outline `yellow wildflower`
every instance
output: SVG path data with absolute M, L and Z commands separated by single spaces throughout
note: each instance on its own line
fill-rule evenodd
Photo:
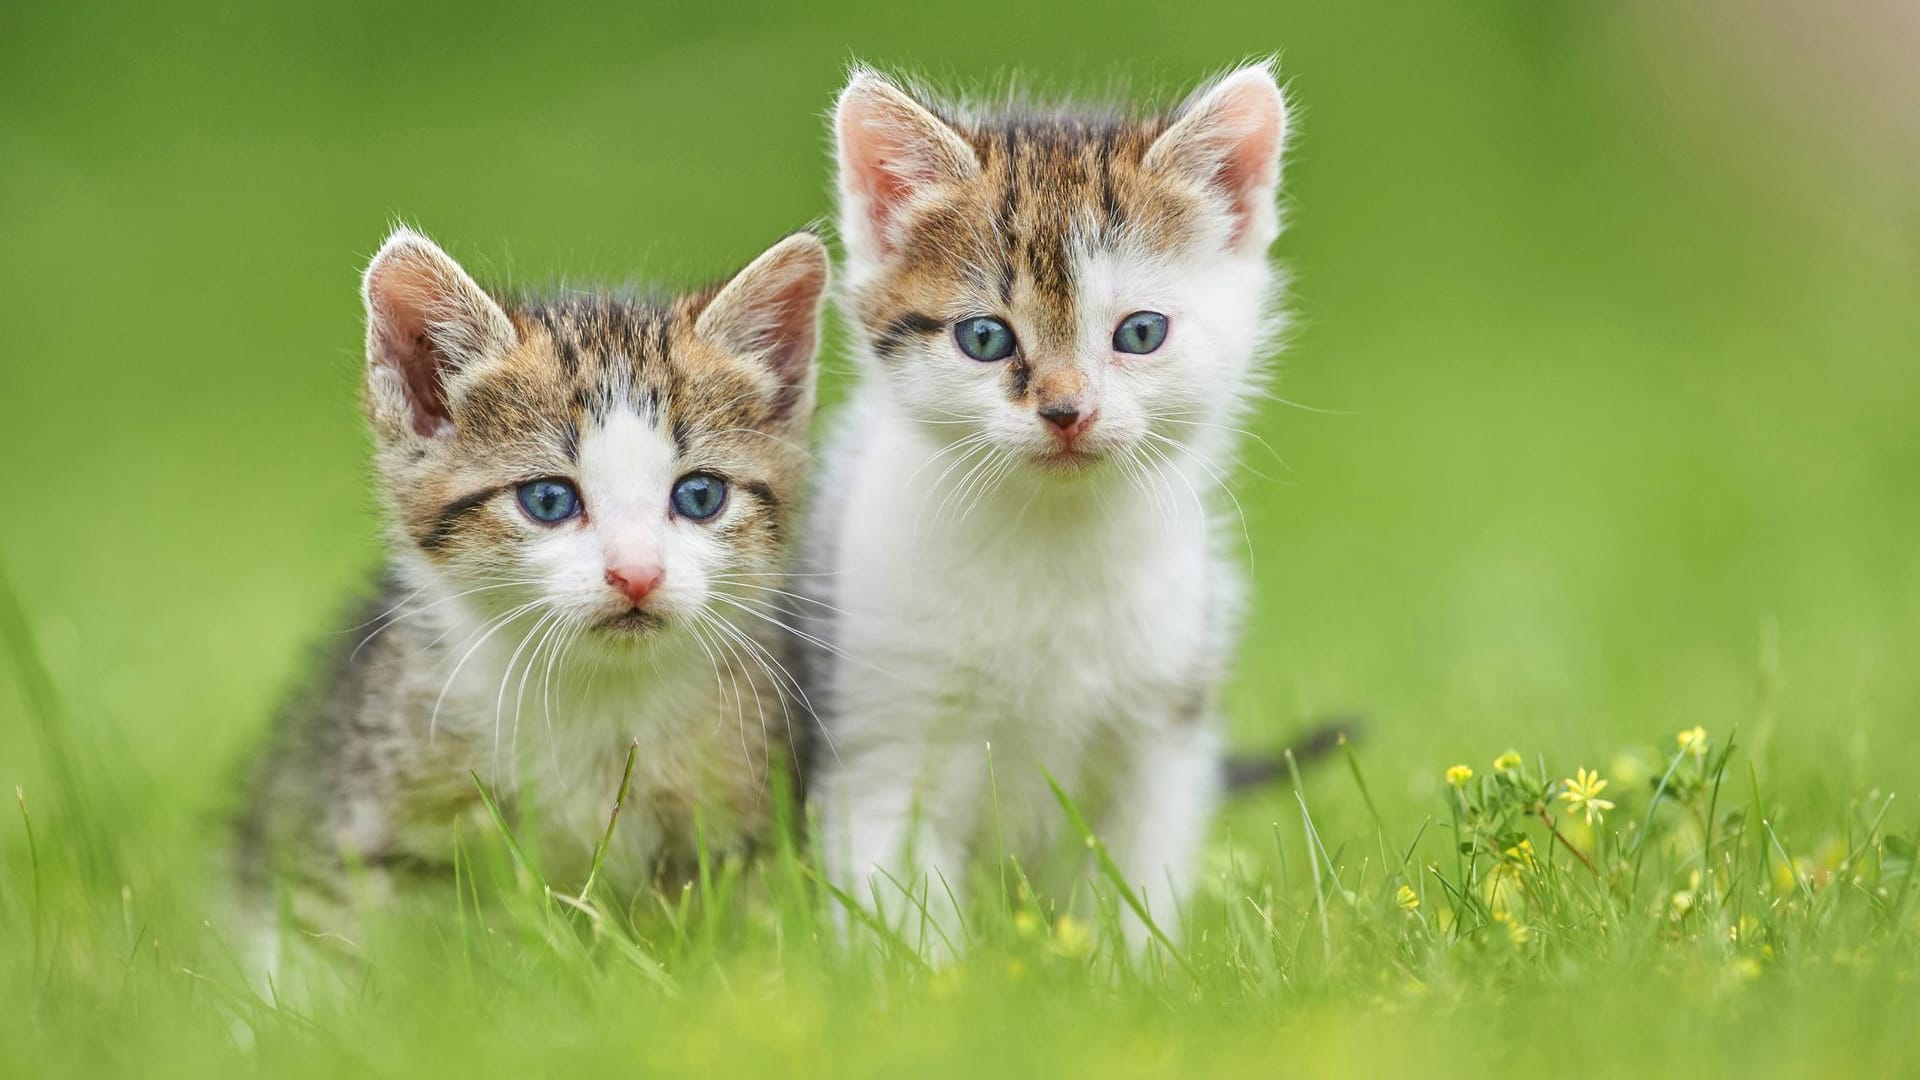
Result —
M 1590 827 L 1604 819 L 1604 812 L 1614 809 L 1615 803 L 1598 797 L 1609 785 L 1598 773 L 1581 767 L 1574 778 L 1565 779 L 1566 789 L 1560 793 L 1560 798 L 1568 803 L 1570 812 L 1584 812 L 1586 824 Z
M 1498 917 L 1513 909 L 1524 909 L 1527 903 L 1526 884 L 1521 868 L 1512 862 L 1502 861 L 1491 868 L 1484 881 L 1483 891 L 1487 907 Z
M 1509 750 L 1493 760 L 1493 767 L 1496 773 L 1507 773 L 1518 769 L 1523 765 L 1523 760 L 1517 751 Z
M 1530 838 L 1523 838 L 1516 844 L 1503 850 L 1503 854 L 1509 861 L 1530 868 L 1535 866 L 1535 849 Z
M 1031 911 L 1023 909 L 1015 913 L 1013 917 L 1013 924 L 1017 932 L 1023 937 L 1035 937 L 1040 929 L 1041 923 L 1037 915 Z
M 957 967 L 939 969 L 929 982 L 929 991 L 935 998 L 950 998 L 957 994 L 961 986 L 961 969 Z
M 1530 929 L 1523 922 L 1513 919 L 1509 912 L 1502 910 L 1495 910 L 1492 916 L 1495 922 L 1504 926 L 1510 941 L 1515 945 L 1524 945 L 1530 938 Z
M 1677 749 L 1688 753 L 1697 758 L 1703 757 L 1706 752 L 1708 744 L 1707 734 L 1702 725 L 1681 731 L 1676 736 Z
M 1403 884 L 1398 889 L 1396 895 L 1396 902 L 1399 908 L 1410 915 L 1420 907 L 1419 897 L 1410 886 Z
M 1445 774 L 1446 782 L 1454 788 L 1463 788 L 1473 777 L 1473 770 L 1465 764 L 1458 764 L 1447 769 Z
M 1092 936 L 1086 924 L 1068 915 L 1062 915 L 1055 924 L 1053 948 L 1059 955 L 1069 958 L 1075 958 L 1086 955 L 1092 949 Z

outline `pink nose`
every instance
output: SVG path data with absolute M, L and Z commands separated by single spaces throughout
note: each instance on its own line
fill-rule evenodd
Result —
M 1082 411 L 1076 403 L 1062 403 L 1044 407 L 1039 410 L 1039 415 L 1057 437 L 1067 444 L 1073 443 L 1092 425 L 1097 417 L 1097 411 Z
M 664 580 L 664 568 L 651 565 L 610 567 L 606 572 L 606 582 L 636 605 L 644 601 Z

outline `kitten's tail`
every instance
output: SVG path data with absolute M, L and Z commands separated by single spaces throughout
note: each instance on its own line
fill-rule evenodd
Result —
M 1288 779 L 1291 770 L 1287 759 L 1290 751 L 1296 768 L 1304 769 L 1331 756 L 1347 742 L 1358 737 L 1363 727 L 1357 717 L 1337 717 L 1310 728 L 1289 747 L 1278 751 L 1229 754 L 1223 762 L 1224 788 L 1229 796 L 1239 795 Z

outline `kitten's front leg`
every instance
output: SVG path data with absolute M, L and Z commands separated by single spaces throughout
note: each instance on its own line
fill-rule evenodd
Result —
M 964 840 L 933 810 L 939 793 L 915 783 L 922 773 L 915 762 L 881 760 L 885 755 L 868 754 L 835 766 L 823 782 L 821 796 L 824 854 L 831 880 L 851 901 L 876 914 L 883 924 L 912 944 L 923 947 L 938 963 L 963 948 L 963 920 L 956 901 L 963 888 Z
M 1198 872 L 1202 850 L 1220 797 L 1219 738 L 1205 716 L 1180 716 L 1158 728 L 1138 734 L 1127 747 L 1101 837 L 1137 897 L 1142 898 L 1155 925 L 1177 942 L 1180 935 L 1180 919 Z M 1146 926 L 1130 913 L 1123 917 L 1123 930 L 1134 953 L 1143 952 L 1151 936 Z

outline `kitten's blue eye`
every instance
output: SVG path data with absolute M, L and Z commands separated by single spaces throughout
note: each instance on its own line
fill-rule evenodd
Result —
M 1129 315 L 1122 320 L 1114 333 L 1113 346 L 1117 352 L 1133 354 L 1148 354 L 1158 349 L 1165 340 L 1168 330 L 1168 319 L 1164 314 L 1148 311 L 1140 311 Z
M 582 509 L 581 499 L 572 484 L 564 480 L 548 478 L 522 484 L 517 490 L 518 501 L 529 517 L 543 524 L 557 524 L 579 515 Z
M 976 361 L 992 362 L 1004 359 L 1013 353 L 1016 343 L 1013 332 L 1007 324 L 996 318 L 983 316 L 964 319 L 954 325 L 955 340 L 962 352 Z
M 697 522 L 705 522 L 715 517 L 726 504 L 727 488 L 724 480 L 711 474 L 693 473 L 680 479 L 672 489 L 671 500 L 674 511 L 681 516 Z

